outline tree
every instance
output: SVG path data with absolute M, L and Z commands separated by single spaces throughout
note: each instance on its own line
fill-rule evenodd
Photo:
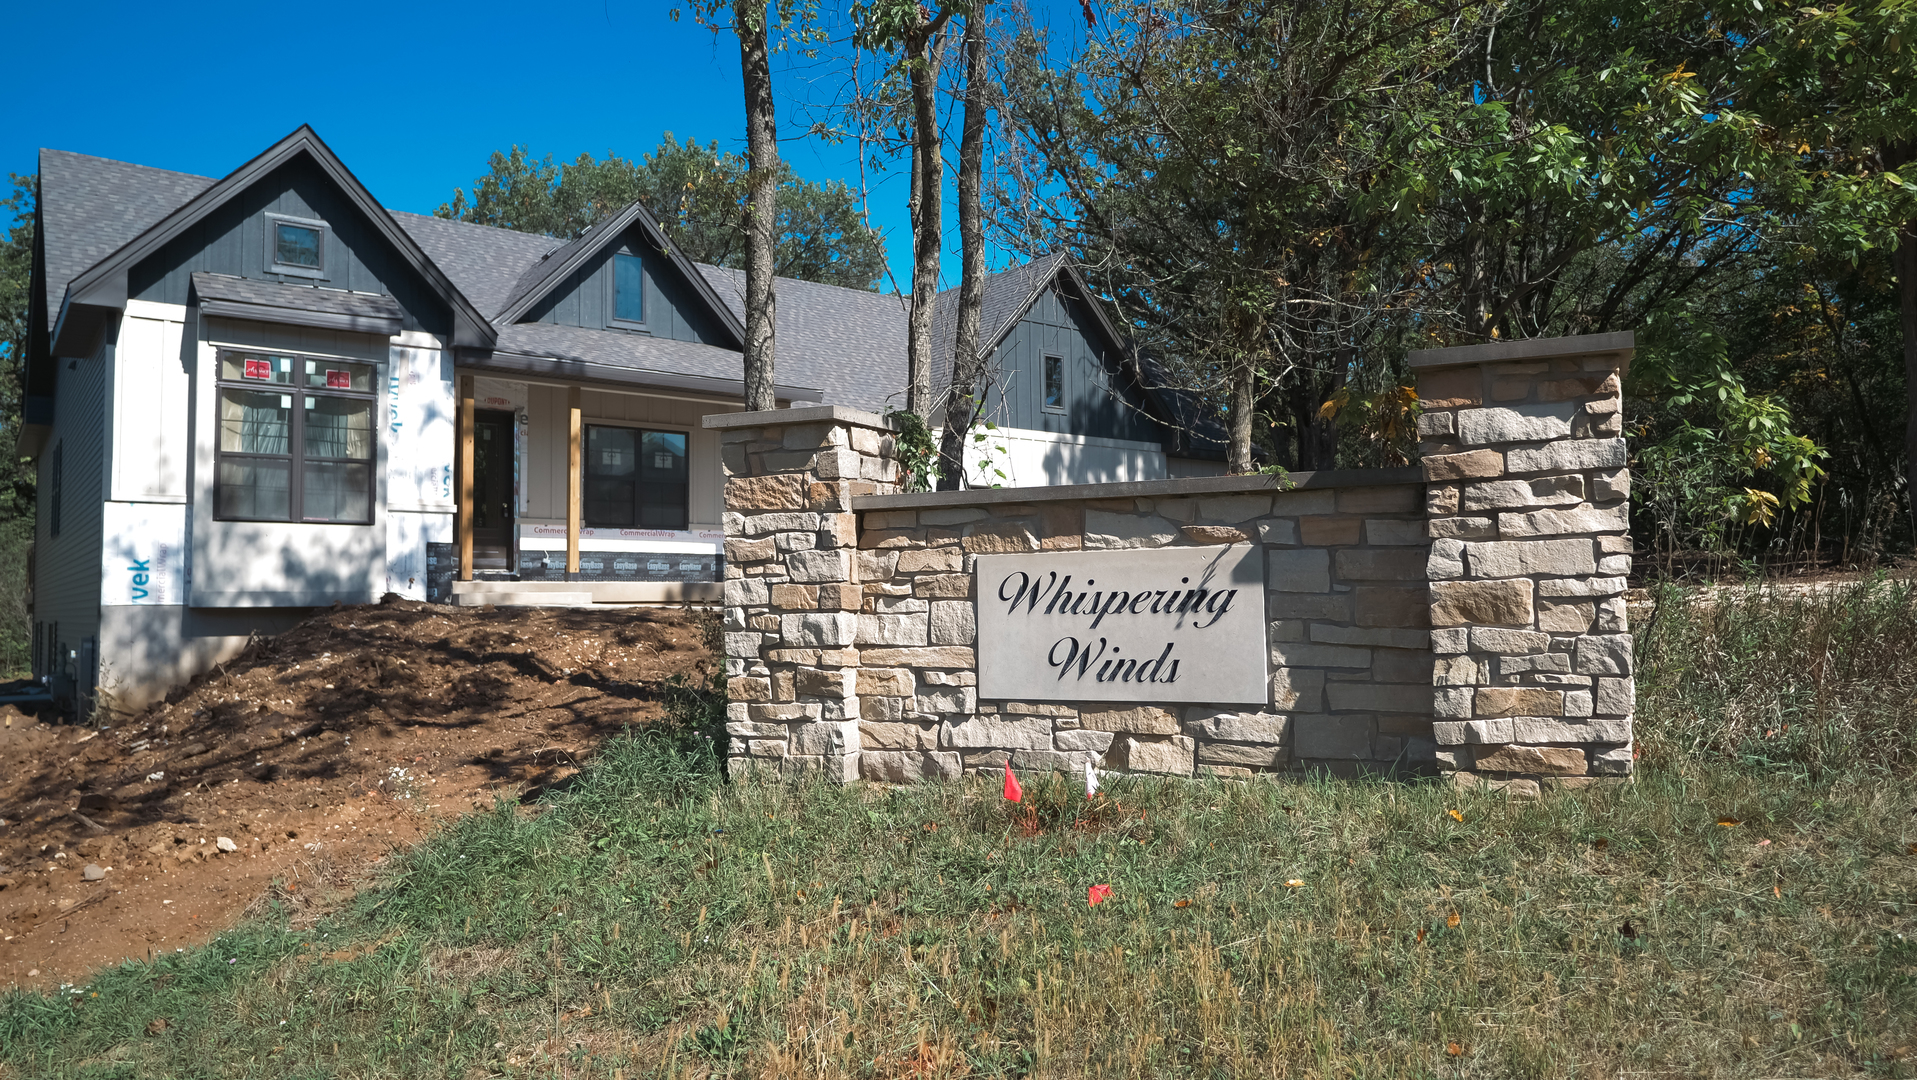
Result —
M 981 4 L 978 0 L 948 0 L 936 11 L 915 0 L 870 0 L 852 7 L 858 46 L 897 55 L 910 92 L 911 168 L 910 218 L 914 237 L 912 304 L 908 314 L 908 365 L 907 410 L 923 417 L 932 413 L 931 389 L 932 337 L 943 242 L 942 196 L 944 179 L 943 138 L 937 107 L 942 33 L 953 16 L 970 17 Z
M 1776 6 L 1751 17 L 1759 24 L 1743 34 L 1749 45 L 1738 52 L 1739 74 L 1750 109 L 1765 126 L 1766 141 L 1791 163 L 1766 176 L 1770 195 L 1794 213 L 1813 244 L 1856 261 L 1872 251 L 1892 251 L 1904 367 L 1904 495 L 1917 539 L 1917 174 L 1917 74 L 1910 45 L 1917 45 L 1917 8 L 1904 0 L 1866 0 L 1855 5 Z
M 1479 9 L 1435 0 L 1175 0 L 1125 0 L 1105 7 L 1105 32 L 1068 65 L 1056 65 L 1052 43 L 1030 25 L 1005 55 L 1006 104 L 1026 151 L 1003 208 L 1011 229 L 1034 251 L 1062 246 L 1077 256 L 1146 349 L 1164 359 L 1179 383 L 1221 405 L 1229 428 L 1229 468 L 1251 472 L 1255 419 L 1276 403 L 1290 413 L 1297 468 L 1329 467 L 1336 433 L 1321 410 L 1406 294 L 1400 233 L 1380 228 L 1399 209 L 1382 196 L 1382 183 L 1413 150 L 1417 119 L 1443 89 L 1437 82 L 1482 16 Z
M 716 142 L 677 141 L 669 132 L 658 147 L 635 162 L 608 152 L 603 159 L 584 154 L 571 163 L 555 163 L 550 156 L 536 159 L 522 146 L 492 154 L 487 172 L 436 211 L 437 216 L 569 239 L 634 200 L 643 201 L 688 257 L 696 261 L 742 270 L 745 250 L 744 207 L 749 169 L 743 156 L 721 152 Z M 778 171 L 775 263 L 777 276 L 861 289 L 874 289 L 885 269 L 883 237 L 864 223 L 858 194 L 840 181 L 817 184 L 797 177 L 783 164 Z
M 34 509 L 35 476 L 29 464 L 15 452 L 21 428 L 34 238 L 34 226 L 38 184 L 36 175 L 11 174 L 12 192 L 0 205 L 13 216 L 7 236 L 0 243 L 0 520 L 32 519 Z
M 939 487 L 943 490 L 958 490 L 964 480 L 964 444 L 977 416 L 978 395 L 983 363 L 979 339 L 985 270 L 983 244 L 982 180 L 988 83 L 987 42 L 979 13 L 966 19 L 964 39 L 964 109 L 961 127 L 957 184 L 958 217 L 961 251 L 961 272 L 951 380 L 945 403 L 945 419 L 940 444 Z
M 769 55 L 766 0 L 733 0 L 734 28 L 739 42 L 745 102 L 748 168 L 743 219 L 745 238 L 745 280 L 744 405 L 747 410 L 763 411 L 776 408 L 774 365 L 776 306 L 774 252 L 777 207 L 776 196 L 780 167 Z
M 0 678 L 11 678 L 26 671 L 30 663 L 31 621 L 26 601 L 32 584 L 27 573 L 29 552 L 34 538 L 36 477 L 30 461 L 17 452 L 21 428 L 35 217 L 38 186 L 37 176 L 12 174 L 12 193 L 0 203 L 13 217 L 6 237 L 0 240 Z

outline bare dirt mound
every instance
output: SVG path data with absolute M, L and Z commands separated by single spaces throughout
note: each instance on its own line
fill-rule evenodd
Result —
M 610 733 L 662 717 L 665 685 L 674 675 L 701 681 L 713 662 L 700 615 L 672 610 L 488 610 L 392 602 L 319 614 L 169 694 L 166 702 L 101 729 L 43 724 L 7 707 L 0 734 L 0 985 L 76 983 L 102 965 L 203 942 L 268 892 L 293 903 L 355 878 L 396 847 L 412 843 L 452 816 L 565 781 Z

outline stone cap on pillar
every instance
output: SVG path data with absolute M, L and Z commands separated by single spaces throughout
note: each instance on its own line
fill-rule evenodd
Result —
M 883 416 L 865 410 L 839 405 L 816 405 L 803 407 L 760 411 L 710 414 L 702 418 L 702 427 L 709 429 L 727 429 L 751 427 L 776 427 L 823 422 L 838 422 L 890 432 L 894 430 L 893 424 Z
M 1614 354 L 1620 366 L 1627 366 L 1634 350 L 1635 334 L 1631 330 L 1612 333 L 1500 341 L 1446 348 L 1409 351 L 1406 362 L 1414 370 L 1426 370 L 1475 364 L 1537 361 Z

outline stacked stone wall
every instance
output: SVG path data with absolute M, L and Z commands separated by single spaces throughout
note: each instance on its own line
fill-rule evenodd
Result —
M 1120 498 L 1062 498 L 1043 492 L 969 493 L 1000 498 L 966 506 L 967 493 L 863 499 L 858 571 L 868 605 L 855 640 L 866 666 L 859 674 L 866 776 L 885 780 L 997 768 L 1008 758 L 1015 768 L 1081 771 L 1083 766 L 1151 773 L 1240 775 L 1318 767 L 1346 773 L 1435 766 L 1422 487 L 1379 474 L 1368 484 L 1283 491 L 1269 478 L 1238 479 L 1236 489 L 1182 494 L 1176 481 L 1131 486 L 1148 492 Z M 975 558 L 992 554 L 1227 545 L 1257 545 L 1267 561 L 1267 629 L 1272 677 L 1264 708 L 1213 704 L 1099 703 L 1095 705 L 979 700 L 974 666 Z
M 1628 361 L 1628 347 L 1585 354 L 1502 360 L 1491 350 L 1448 350 L 1413 356 L 1423 408 L 1420 427 L 1432 542 L 1429 559 L 1437 743 L 1441 764 L 1462 778 L 1532 789 L 1540 782 L 1576 786 L 1597 777 L 1627 775 L 1632 767 L 1633 658 L 1624 598 L 1632 551 L 1628 528 L 1629 477 L 1622 426 L 1620 381 Z
M 725 581 L 729 759 L 734 773 L 905 782 L 985 770 L 1120 770 L 1177 776 L 1440 771 L 1526 793 L 1629 775 L 1632 760 L 1633 662 L 1623 598 L 1631 551 L 1619 384 L 1631 346 L 1627 335 L 1416 353 L 1423 463 L 1412 469 L 1174 480 L 1061 488 L 899 494 L 893 434 L 882 417 L 836 406 L 707 417 L 720 432 L 726 474 Z M 1217 546 L 1253 545 L 1264 561 L 1269 693 L 1262 704 L 981 700 L 975 566 L 982 555 Z

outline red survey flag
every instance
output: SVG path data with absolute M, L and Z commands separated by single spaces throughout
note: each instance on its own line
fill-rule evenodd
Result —
M 1022 802 L 1022 790 L 1015 776 L 1010 768 L 1008 759 L 1004 764 L 1005 775 L 1004 786 L 1004 799 L 1013 802 Z
M 1109 899 L 1111 895 L 1111 886 L 1107 884 L 1097 884 L 1088 887 L 1088 905 L 1095 906 Z

